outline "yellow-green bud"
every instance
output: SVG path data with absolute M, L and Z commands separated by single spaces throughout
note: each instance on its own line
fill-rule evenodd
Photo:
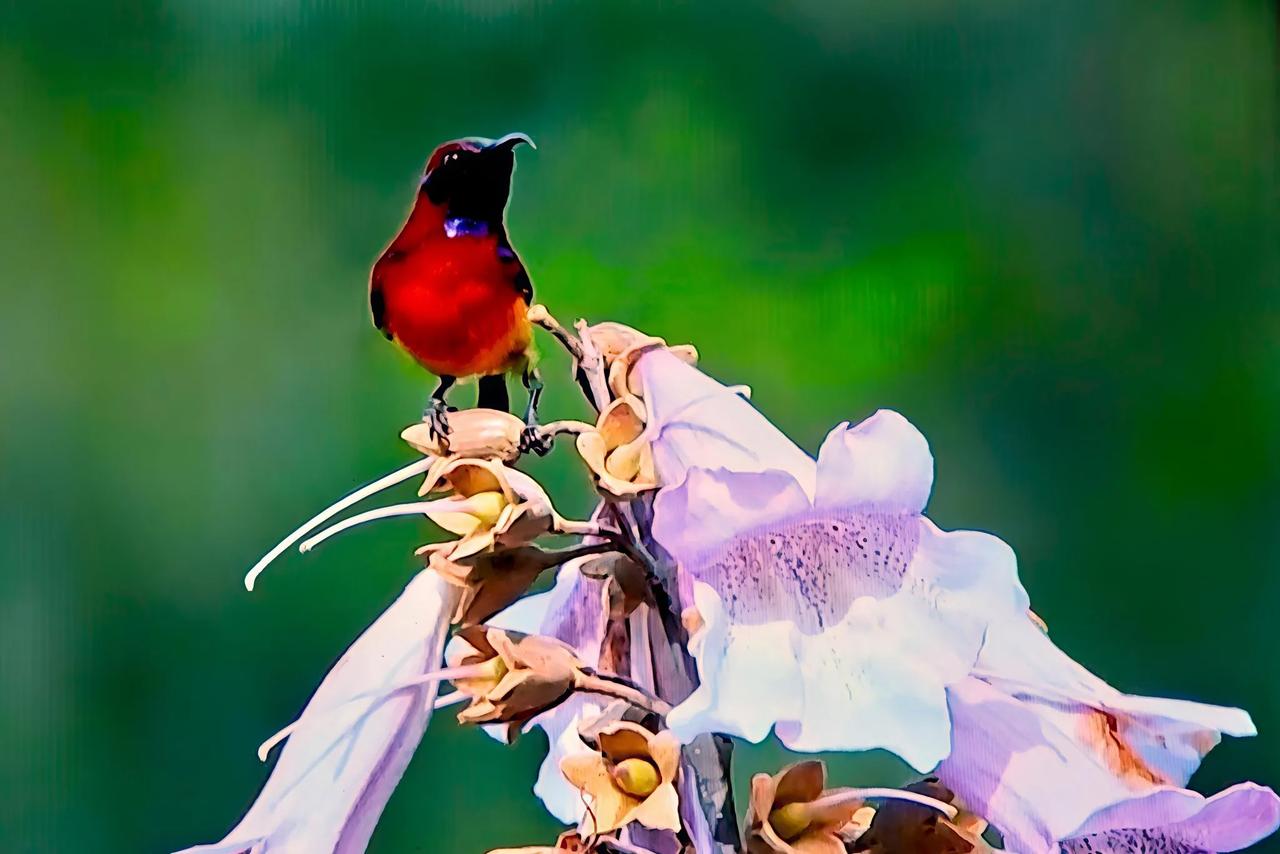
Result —
M 785 805 L 772 811 L 769 816 L 769 822 L 779 837 L 786 841 L 794 840 L 802 834 L 812 823 L 809 813 L 808 804 L 803 802 L 798 802 Z
M 639 474 L 641 458 L 640 451 L 640 442 L 631 442 L 614 449 L 609 455 L 604 467 L 610 474 L 622 480 L 632 480 Z
M 633 757 L 617 763 L 611 773 L 615 784 L 624 792 L 635 797 L 646 798 L 657 789 L 661 781 L 658 770 L 653 763 L 643 758 Z
M 469 497 L 465 502 L 466 512 L 479 520 L 481 527 L 490 528 L 494 526 L 507 504 L 506 498 L 501 492 L 493 491 L 484 491 Z
M 508 672 L 508 668 L 504 660 L 500 656 L 496 656 L 478 665 L 480 672 L 476 678 L 491 680 L 496 683 L 500 681 Z

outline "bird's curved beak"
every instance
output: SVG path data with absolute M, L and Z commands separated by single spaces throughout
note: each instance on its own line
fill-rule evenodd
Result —
M 522 133 L 517 132 L 515 133 L 510 133 L 496 140 L 486 147 L 496 149 L 502 149 L 511 150 L 516 146 L 523 143 L 536 150 L 536 146 L 530 137 Z

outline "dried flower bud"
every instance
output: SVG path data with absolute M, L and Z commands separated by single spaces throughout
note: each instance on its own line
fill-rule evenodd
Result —
M 522 723 L 558 704 L 572 692 L 576 675 L 582 667 L 571 647 L 555 639 L 538 636 L 525 636 L 496 629 L 477 626 L 461 631 L 450 665 L 468 671 L 453 680 L 457 688 L 471 698 L 470 704 L 458 714 L 459 722 L 465 724 Z
M 453 560 L 431 545 L 418 551 L 429 555 L 428 566 L 454 585 L 464 589 L 451 619 L 454 624 L 466 627 L 483 623 L 521 598 L 542 572 L 563 563 L 572 553 L 543 549 L 535 545 L 527 545 L 476 554 Z
M 564 529 L 568 524 L 557 515 L 545 490 L 530 476 L 495 461 L 456 457 L 430 473 L 420 490 L 420 494 L 444 491 L 452 492 L 454 500 L 441 502 L 425 511 L 427 516 L 441 527 L 461 537 L 458 541 L 428 545 L 418 553 L 440 552 L 447 559 L 455 562 L 496 547 L 515 547 L 527 544 L 550 531 Z
M 512 462 L 520 456 L 520 439 L 525 426 L 520 419 L 509 413 L 491 409 L 474 408 L 451 413 L 449 419 L 449 434 L 443 438 L 427 423 L 414 424 L 402 431 L 401 437 L 419 452 L 429 456 L 479 459 Z
M 666 730 L 656 735 L 638 725 L 627 722 L 616 722 L 600 730 L 596 736 L 600 752 L 566 757 L 561 763 L 561 769 L 568 781 L 582 792 L 589 802 L 589 808 L 580 830 L 588 836 L 617 829 L 634 821 L 652 829 L 678 831 L 680 827 L 678 798 L 675 785 L 679 771 L 680 747 L 674 736 Z

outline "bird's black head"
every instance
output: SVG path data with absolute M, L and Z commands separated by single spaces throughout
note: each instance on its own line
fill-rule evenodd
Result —
M 425 193 L 432 204 L 445 206 L 447 219 L 482 224 L 499 224 L 509 195 L 514 163 L 514 148 L 521 143 L 533 145 L 529 137 L 520 133 L 513 133 L 496 140 L 466 138 L 446 143 L 438 147 L 429 159 L 419 191 Z

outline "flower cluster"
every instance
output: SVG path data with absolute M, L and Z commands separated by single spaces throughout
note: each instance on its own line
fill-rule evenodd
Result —
M 886 410 L 833 428 L 814 458 L 793 443 L 750 404 L 745 388 L 724 386 L 697 368 L 697 353 L 617 324 L 579 325 L 575 337 L 536 306 L 530 315 L 565 343 L 597 417 L 595 423 L 557 422 L 541 428 L 545 442 L 569 433 L 601 499 L 590 521 L 566 520 L 537 481 L 518 469 L 523 423 L 504 413 L 477 409 L 453 414 L 447 438 L 414 424 L 402 436 L 422 458 L 339 501 L 274 548 L 245 579 L 250 589 L 266 564 L 296 543 L 305 551 L 353 525 L 395 516 L 419 516 L 451 536 L 420 548 L 426 566 L 336 664 L 299 717 L 259 751 L 286 743 L 254 806 L 223 841 L 187 852 L 361 852 L 436 708 L 465 703 L 457 719 L 507 741 L 533 725 L 545 730 L 551 747 L 533 789 L 554 816 L 577 827 L 549 846 L 504 851 L 958 854 L 1004 850 L 1020 854 L 1236 851 L 1276 831 L 1280 801 L 1272 790 L 1246 782 L 1208 797 L 1185 787 L 1202 758 L 1222 737 L 1255 734 L 1243 710 L 1121 693 L 1061 652 L 1031 610 L 1011 548 L 990 533 L 942 530 L 924 513 L 933 484 L 933 460 L 926 438 L 900 414 Z M 815 759 L 752 778 L 743 827 L 731 812 L 730 737 L 759 741 L 772 734 L 795 752 L 892 750 L 921 774 L 900 789 L 829 788 L 825 766 Z M 315 533 L 327 521 L 383 489 L 417 477 L 420 500 L 358 513 Z M 542 572 L 558 569 L 551 590 L 528 593 Z M 548 547 L 551 536 L 576 538 L 572 546 Z

